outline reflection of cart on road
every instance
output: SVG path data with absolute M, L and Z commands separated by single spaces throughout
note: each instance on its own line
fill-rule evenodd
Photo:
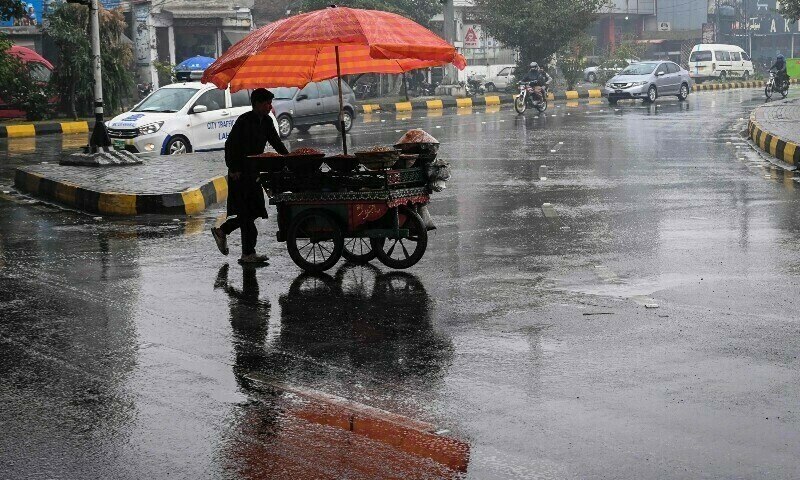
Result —
M 310 155 L 295 158 L 274 156 L 256 159 L 261 170 L 267 170 L 259 179 L 271 198 L 269 203 L 278 206 L 278 240 L 287 242 L 287 249 L 294 262 L 306 271 L 317 272 L 329 269 L 343 256 L 350 262 L 362 264 L 375 259 L 392 268 L 403 269 L 413 266 L 422 258 L 427 247 L 428 229 L 433 227 L 426 210 L 431 192 L 441 189 L 448 175 L 446 163 L 436 160 L 437 141 L 422 131 L 411 131 L 395 146 L 402 150 L 387 149 L 374 152 L 358 152 L 356 157 L 341 156 L 326 158 Z M 427 143 L 402 143 L 410 134 L 425 139 Z M 326 171 L 319 170 L 322 162 L 331 167 Z M 367 163 L 372 169 L 368 169 L 361 163 Z

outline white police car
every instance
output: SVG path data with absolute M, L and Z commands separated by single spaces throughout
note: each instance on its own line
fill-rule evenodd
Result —
M 171 155 L 224 149 L 224 144 L 236 119 L 242 114 L 252 109 L 249 90 L 241 90 L 235 93 L 217 88 L 213 85 L 193 82 L 167 85 L 153 92 L 131 110 L 105 123 L 114 148 L 127 150 L 134 153 Z M 277 131 L 278 126 L 274 114 L 270 114 Z

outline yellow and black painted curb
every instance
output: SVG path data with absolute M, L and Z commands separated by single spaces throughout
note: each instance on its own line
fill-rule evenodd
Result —
M 366 104 L 357 106 L 360 113 L 373 113 L 379 111 L 387 111 L 404 112 L 416 110 L 427 110 L 457 107 L 457 108 L 506 104 L 512 104 L 516 95 L 501 94 L 499 95 L 488 95 L 480 97 L 457 98 L 453 97 L 444 97 L 428 100 L 414 100 L 406 102 Z M 692 86 L 692 91 L 711 91 L 750 88 L 760 88 L 765 86 L 765 81 L 744 81 L 740 82 L 705 84 L 696 84 Z M 575 90 L 552 93 L 548 94 L 548 100 L 554 101 L 593 98 L 601 98 L 605 96 L 601 89 L 590 89 L 586 90 Z M 792 79 L 791 84 L 800 84 L 800 79 Z
M 69 134 L 88 133 L 90 129 L 90 124 L 86 121 L 78 121 L 74 122 L 65 122 L 51 123 L 10 125 L 0 126 L 0 138 L 17 138 L 56 134 Z
M 378 111 L 385 111 L 404 112 L 416 110 L 432 110 L 448 108 L 465 108 L 477 106 L 491 106 L 505 104 L 512 104 L 516 95 L 503 94 L 461 98 L 445 97 L 428 100 L 415 100 L 404 102 L 377 104 L 366 104 L 358 106 L 361 113 L 372 113 Z M 601 90 L 572 91 L 549 93 L 548 100 L 568 100 L 588 98 L 599 98 L 603 96 Z
M 800 145 L 789 141 L 784 140 L 775 135 L 764 130 L 755 120 L 755 114 L 752 113 L 748 123 L 748 136 L 757 147 L 776 158 L 792 165 L 800 166 Z
M 764 81 L 742 81 L 740 82 L 719 83 L 707 84 L 695 84 L 692 88 L 693 91 L 710 91 L 734 89 L 753 88 L 761 88 L 765 86 L 766 82 Z M 791 79 L 790 84 L 796 84 L 800 83 L 800 79 Z
M 165 214 L 193 214 L 201 212 L 212 205 L 226 200 L 228 195 L 228 185 L 226 176 L 215 177 L 198 186 L 180 192 L 161 194 L 143 194 L 112 192 L 102 192 L 83 187 L 71 182 L 48 178 L 39 173 L 23 168 L 16 169 L 15 178 L 15 186 L 19 191 L 60 204 L 88 212 L 109 215 Z

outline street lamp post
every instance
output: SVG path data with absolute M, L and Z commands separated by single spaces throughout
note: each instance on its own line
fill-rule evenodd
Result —
M 104 109 L 102 79 L 102 62 L 100 46 L 99 9 L 98 0 L 90 0 L 90 13 L 92 50 L 94 81 L 94 99 L 95 125 L 90 140 L 90 147 L 91 153 L 97 153 L 109 148 L 111 144 L 109 136 L 104 123 Z

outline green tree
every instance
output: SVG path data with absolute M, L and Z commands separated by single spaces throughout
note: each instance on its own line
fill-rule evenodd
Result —
M 365 9 L 387 11 L 407 17 L 424 26 L 429 26 L 432 18 L 443 11 L 443 5 L 437 0 L 344 0 L 335 2 L 337 6 L 342 6 Z M 308 11 L 322 9 L 331 5 L 331 0 L 303 0 L 303 11 Z
M 19 0 L 0 0 L 0 21 L 7 21 L 15 18 L 22 17 L 25 13 L 25 4 Z
M 572 40 L 560 50 L 557 57 L 559 66 L 566 82 L 567 90 L 573 90 L 576 84 L 583 76 L 583 72 L 587 65 L 586 57 L 594 52 L 595 44 L 593 38 L 586 34 L 581 34 Z
M 58 65 L 54 80 L 59 95 L 68 113 L 73 117 L 93 111 L 93 76 L 89 26 L 89 8 L 83 5 L 63 3 L 55 6 L 54 10 L 48 15 L 49 25 L 44 34 L 52 39 L 58 50 Z M 129 96 L 134 85 L 133 68 L 133 47 L 122 39 L 126 26 L 122 12 L 100 9 L 100 34 L 104 104 L 108 112 L 114 112 L 122 106 L 125 98 Z
M 780 3 L 781 7 L 779 12 L 786 18 L 796 22 L 800 17 L 800 0 L 782 0 Z
M 481 22 L 489 34 L 508 47 L 519 51 L 520 71 L 527 71 L 527 65 L 534 60 L 542 65 L 548 65 L 554 54 L 566 46 L 569 42 L 582 33 L 598 18 L 598 12 L 607 4 L 607 0 L 475 0 Z
M 0 33 L 0 97 L 12 108 L 25 111 L 27 120 L 38 120 L 47 116 L 50 108 L 48 102 L 52 93 L 46 81 L 39 81 L 28 66 L 18 57 L 7 52 L 14 45 L 5 34 Z M 24 4 L 18 0 L 0 0 L 0 20 L 5 21 L 25 15 Z

